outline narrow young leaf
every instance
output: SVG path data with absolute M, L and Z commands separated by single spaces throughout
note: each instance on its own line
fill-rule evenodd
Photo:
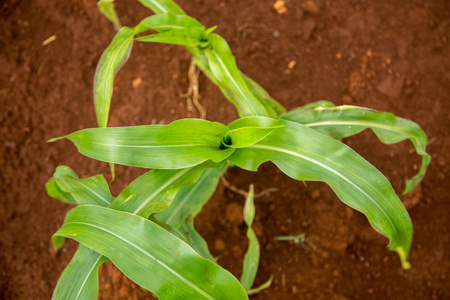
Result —
M 62 274 L 59 279 L 51 300 L 65 300 L 69 299 L 74 300 L 96 300 L 98 296 L 98 269 L 100 265 L 108 260 L 107 258 L 80 244 L 77 250 L 71 261 Z
M 143 5 L 151 10 L 156 14 L 172 13 L 175 14 L 185 14 L 185 13 L 174 1 L 170 0 L 139 0 Z
M 207 46 L 207 44 L 198 39 L 191 36 L 188 30 L 172 30 L 170 31 L 166 31 L 159 33 L 141 37 L 137 38 L 136 37 L 136 41 L 145 42 L 166 43 L 169 44 L 180 45 L 188 47 L 203 46 L 201 47 Z
M 245 202 L 244 209 L 244 220 L 248 227 L 247 232 L 247 236 L 249 240 L 249 245 L 246 253 L 244 259 L 243 268 L 243 272 L 240 281 L 246 291 L 250 290 L 254 282 L 258 268 L 260 255 L 260 245 L 257 237 L 251 226 L 253 222 L 255 214 L 254 197 L 254 189 L 252 184 Z
M 73 142 L 82 154 L 98 160 L 130 166 L 161 169 L 177 169 L 190 167 L 209 160 L 220 162 L 227 158 L 234 150 L 230 149 L 221 149 L 222 138 L 229 129 L 220 123 L 197 119 L 182 119 L 167 125 L 155 125 L 124 127 L 83 129 L 65 137 Z
M 205 27 L 195 19 L 189 16 L 170 13 L 161 14 L 153 15 L 142 20 L 135 28 L 135 34 L 141 33 L 148 30 L 154 30 L 158 32 L 161 32 L 173 30 L 186 30 L 195 28 L 205 30 Z
M 285 113 L 286 110 L 281 104 L 271 97 L 269 93 L 257 83 L 253 80 L 245 75 L 241 72 L 243 78 L 246 84 L 250 91 L 255 97 L 258 101 L 264 105 L 268 113 L 267 117 L 271 117 L 276 118 L 280 115 Z
M 258 293 L 267 288 L 271 286 L 273 279 L 273 275 L 271 275 L 269 279 L 264 283 L 257 287 L 251 289 L 247 291 L 248 296 L 249 295 L 253 295 Z
M 216 264 L 202 258 L 189 246 L 160 227 L 147 219 L 135 215 L 97 206 L 78 206 L 67 214 L 63 227 L 55 234 L 74 239 L 86 246 L 110 258 L 117 267 L 128 277 L 138 284 L 165 299 L 248 299 L 244 290 L 235 277 Z
M 234 148 L 243 148 L 254 144 L 263 139 L 268 135 L 276 128 L 283 127 L 284 125 L 280 125 L 277 119 L 263 118 L 258 119 L 258 123 L 256 127 L 254 123 L 255 119 L 251 117 L 245 117 L 234 121 L 230 125 L 230 130 L 225 136 L 222 143 L 227 147 Z M 250 121 L 247 123 L 248 119 Z
M 128 59 L 131 52 L 134 36 L 139 33 L 152 29 L 159 31 L 174 29 L 184 29 L 192 27 L 199 27 L 205 29 L 199 22 L 192 18 L 185 15 L 163 14 L 161 15 L 156 15 L 146 18 L 134 28 L 123 27 L 118 31 L 113 40 L 104 52 L 101 57 L 97 67 L 94 79 L 94 101 L 96 114 L 99 127 L 106 127 L 108 122 L 108 118 L 113 89 L 113 85 L 115 76 L 118 71 Z M 146 1 L 158 5 L 159 1 Z M 161 5 L 166 5 L 162 1 Z
M 102 14 L 111 22 L 115 25 L 116 29 L 119 29 L 121 26 L 119 19 L 115 10 L 114 4 L 114 0 L 101 0 L 97 2 L 97 5 L 101 13 Z
M 399 254 L 404 268 L 411 267 L 407 261 L 412 237 L 412 225 L 408 214 L 387 179 L 374 167 L 346 145 L 298 123 L 280 120 L 285 127 L 274 129 L 272 133 L 259 142 L 246 148 L 237 149 L 229 158 L 232 163 L 244 169 L 255 171 L 263 162 L 272 161 L 285 173 L 294 179 L 308 181 L 324 181 L 330 186 L 344 203 L 366 215 L 373 228 L 391 240 L 387 248 L 395 251 Z M 256 125 L 262 117 L 254 117 Z M 230 123 L 230 128 L 234 127 Z
M 411 179 L 407 180 L 406 187 L 403 193 L 407 193 L 419 184 L 425 175 L 427 168 L 431 161 L 431 157 L 426 151 L 427 137 L 423 130 L 416 123 L 396 116 L 390 113 L 382 112 L 377 112 L 366 108 L 353 106 L 346 106 L 330 107 L 328 103 L 328 107 L 313 107 L 309 109 L 295 109 L 280 117 L 283 119 L 299 123 L 332 137 L 339 139 L 356 134 L 366 129 L 371 129 L 381 141 L 386 144 L 393 144 L 408 139 L 412 142 L 416 149 L 417 154 L 422 155 L 422 165 L 418 173 Z
M 260 103 L 250 91 L 236 65 L 235 59 L 226 41 L 220 36 L 216 34 L 211 34 L 211 49 L 209 49 L 205 52 L 207 56 L 209 65 L 211 72 L 215 79 L 217 85 L 222 89 L 227 91 L 232 96 L 229 100 L 233 101 L 241 116 L 263 115 L 267 115 L 267 111 L 263 104 Z
M 118 71 L 128 59 L 131 51 L 134 34 L 134 28 L 122 27 L 117 33 L 111 43 L 102 55 L 98 64 L 97 67 L 94 79 L 94 101 L 96 114 L 99 127 L 106 127 L 107 125 L 111 99 L 113 90 L 114 77 Z

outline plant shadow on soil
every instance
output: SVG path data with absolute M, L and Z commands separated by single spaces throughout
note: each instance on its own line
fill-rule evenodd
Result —
M 256 199 L 255 231 L 261 242 L 261 263 L 256 282 L 257 286 L 274 274 L 273 285 L 251 299 L 450 299 L 449 268 L 449 203 L 446 184 L 449 175 L 450 81 L 450 6 L 448 1 L 319 1 L 315 2 L 296 0 L 286 2 L 287 13 L 278 15 L 272 7 L 274 1 L 247 1 L 179 0 L 180 7 L 207 26 L 219 25 L 217 32 L 228 40 L 242 71 L 257 81 L 288 109 L 326 98 L 334 103 L 365 106 L 413 120 L 422 126 L 430 140 L 428 150 L 434 159 L 421 186 L 409 195 L 401 197 L 410 212 L 414 227 L 414 237 L 410 260 L 413 267 L 408 271 L 402 270 L 397 256 L 386 249 L 387 240 L 372 230 L 364 216 L 344 206 L 324 183 L 297 182 L 285 176 L 271 164 L 264 164 L 257 174 L 231 168 L 225 177 L 232 184 L 244 190 L 253 182 L 257 192 L 270 187 L 278 187 L 278 192 Z M 114 35 L 113 26 L 99 14 L 95 1 L 0 1 L 0 107 L 1 187 L 0 232 L 0 299 L 49 299 L 60 275 L 76 249 L 76 243 L 69 240 L 59 254 L 53 252 L 49 239 L 61 224 L 70 206 L 49 198 L 43 186 L 58 164 L 72 166 L 81 177 L 103 173 L 109 178 L 107 165 L 81 156 L 68 141 L 46 144 L 49 138 L 96 125 L 92 100 L 92 81 L 98 59 Z M 110 121 L 110 126 L 168 123 L 178 118 L 199 117 L 195 110 L 189 111 L 180 95 L 188 88 L 187 74 L 191 56 L 181 47 L 136 43 L 129 61 L 118 74 L 115 85 Z M 206 239 L 219 263 L 239 277 L 247 244 L 243 219 L 239 216 L 245 199 L 220 185 L 214 196 L 196 220 L 196 227 Z M 386 174 L 398 193 L 402 190 L 405 179 L 413 175 L 420 163 L 409 142 L 388 146 L 382 144 L 368 131 L 344 141 Z M 151 299 L 150 295 L 126 278 L 110 263 L 100 269 L 100 299 Z M 234 109 L 203 75 L 199 79 L 201 102 L 207 112 L 207 119 L 227 123 L 238 117 Z M 132 26 L 150 13 L 136 1 L 117 1 L 117 9 L 123 24 Z M 115 195 L 145 170 L 118 166 L 112 189 Z M 318 249 L 273 241 L 274 236 L 304 234 Z M 52 36 L 57 39 L 44 46 L 43 42 Z

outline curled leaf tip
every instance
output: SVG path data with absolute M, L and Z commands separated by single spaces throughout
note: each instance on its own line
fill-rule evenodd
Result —
M 48 140 L 47 139 L 47 143 L 52 143 L 59 140 L 66 138 L 64 137 L 55 137 L 57 138 L 52 138 Z
M 398 254 L 400 258 L 402 266 L 403 269 L 407 270 L 411 268 L 411 264 L 407 261 L 407 255 L 405 251 L 402 247 L 396 247 L 395 250 Z

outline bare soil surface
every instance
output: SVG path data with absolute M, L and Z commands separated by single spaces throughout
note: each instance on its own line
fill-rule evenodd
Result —
M 255 284 L 261 284 L 273 275 L 273 286 L 250 299 L 450 299 L 449 182 L 450 164 L 450 2 L 446 0 L 426 1 L 286 0 L 286 12 L 278 15 L 271 0 L 178 0 L 184 10 L 207 26 L 219 25 L 217 31 L 228 40 L 242 71 L 257 81 L 288 109 L 319 100 L 329 100 L 335 103 L 365 106 L 413 120 L 422 126 L 430 140 L 428 150 L 434 159 L 421 186 L 409 195 L 401 197 L 410 212 L 415 230 L 410 260 L 413 268 L 407 271 L 402 270 L 396 254 L 386 249 L 387 240 L 372 230 L 364 216 L 345 207 L 326 184 L 297 182 L 284 175 L 272 164 L 264 164 L 257 174 L 233 168 L 226 175 L 227 181 L 244 190 L 253 182 L 257 192 L 272 187 L 278 188 L 278 192 L 256 199 L 256 217 L 254 228 L 261 242 L 261 263 Z M 107 164 L 91 160 L 79 154 L 69 141 L 47 144 L 46 140 L 83 128 L 96 126 L 92 96 L 92 85 L 96 64 L 115 33 L 113 26 L 99 14 L 95 1 L 19 0 L 0 0 L 0 185 L 0 299 L 49 299 L 60 275 L 78 246 L 70 240 L 59 254 L 53 253 L 50 238 L 59 227 L 71 206 L 48 197 L 43 186 L 58 165 L 64 164 L 72 167 L 81 177 L 103 173 L 110 180 Z M 181 94 L 187 90 L 190 56 L 183 47 L 136 43 L 129 61 L 117 75 L 110 119 L 110 126 L 167 123 L 179 118 L 199 117 L 198 111 L 189 109 Z M 221 185 L 196 220 L 196 226 L 205 238 L 220 264 L 239 277 L 247 244 L 243 219 L 237 216 L 242 210 L 244 198 Z M 389 146 L 381 144 L 371 132 L 365 132 L 344 141 L 386 174 L 399 194 L 403 190 L 405 179 L 411 177 L 421 164 L 409 141 Z M 126 278 L 110 263 L 100 269 L 100 299 L 151 299 L 150 295 Z M 201 102 L 206 110 L 206 119 L 227 123 L 238 117 L 235 110 L 208 79 L 201 75 L 199 79 Z M 150 13 L 136 1 L 117 0 L 117 9 L 123 24 L 133 26 Z M 116 180 L 111 183 L 115 195 L 145 170 L 118 166 Z M 304 233 L 317 248 L 274 241 L 274 236 Z

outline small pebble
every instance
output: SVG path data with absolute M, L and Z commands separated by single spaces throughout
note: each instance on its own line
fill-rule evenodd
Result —
M 215 241 L 214 246 L 215 249 L 220 251 L 225 249 L 225 244 L 223 240 L 219 239 Z
M 308 0 L 301 4 L 301 8 L 306 12 L 314 15 L 318 15 L 320 11 L 320 9 L 317 3 L 311 0 Z
M 132 84 L 133 88 L 137 88 L 140 84 L 141 86 L 142 81 L 143 81 L 141 77 L 139 77 L 135 79 L 132 81 Z
M 285 6 L 285 2 L 281 0 L 277 0 L 273 5 L 273 7 L 279 15 L 287 13 L 287 8 Z
M 288 63 L 288 67 L 289 69 L 293 69 L 296 64 L 296 61 L 293 60 Z

